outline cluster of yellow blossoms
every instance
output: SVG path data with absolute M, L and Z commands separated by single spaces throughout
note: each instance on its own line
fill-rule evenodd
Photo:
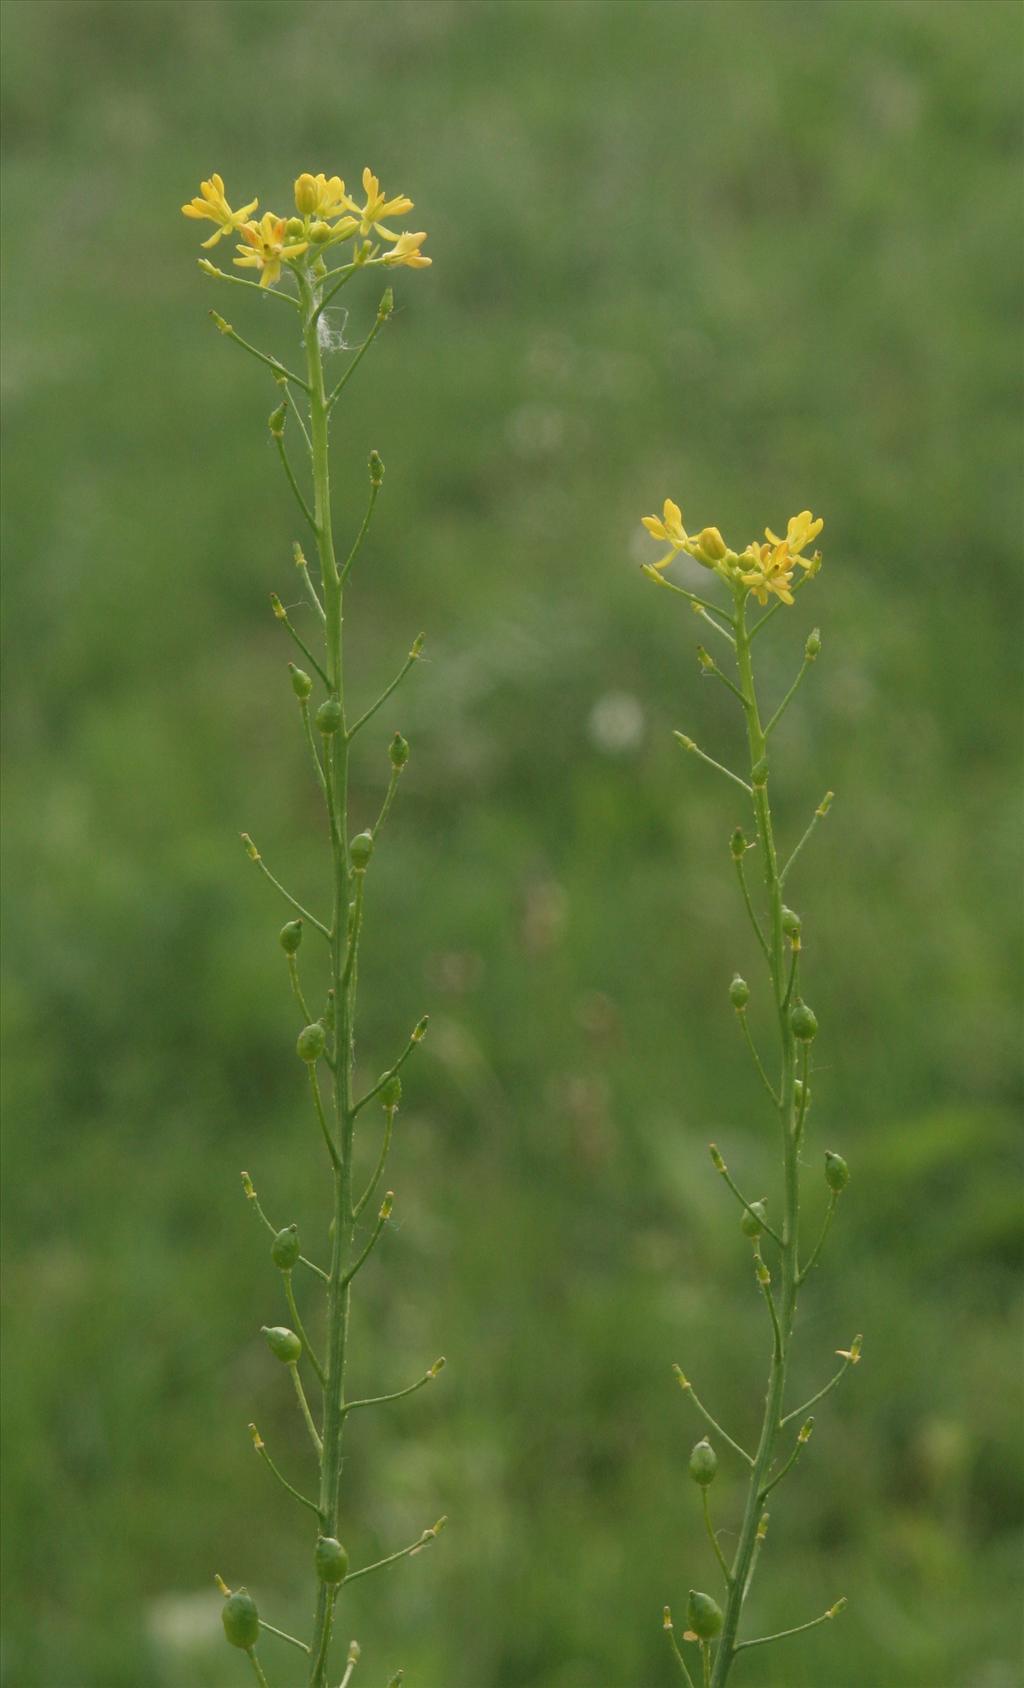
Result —
M 228 203 L 222 178 L 217 173 L 201 183 L 200 193 L 181 209 L 189 218 L 209 220 L 216 225 L 213 235 L 201 243 L 204 249 L 212 247 L 223 237 L 238 233 L 244 244 L 237 246 L 236 266 L 260 270 L 260 287 L 272 287 L 280 278 L 283 264 L 301 259 L 311 249 L 318 252 L 351 237 L 356 242 L 355 263 L 378 262 L 389 266 L 426 267 L 432 262 L 420 250 L 427 233 L 399 233 L 382 220 L 400 216 L 413 208 L 413 202 L 403 194 L 390 199 L 380 190 L 380 182 L 367 167 L 362 174 L 364 201 L 361 205 L 347 194 L 342 178 L 302 173 L 293 186 L 298 215 L 286 219 L 267 211 L 258 221 L 252 218 L 258 199 L 235 211 Z M 372 234 L 395 243 L 381 254 L 371 243 Z
M 817 572 L 821 562 L 820 551 L 808 556 L 803 554 L 824 527 L 823 520 L 805 511 L 789 519 L 786 536 L 781 538 L 770 529 L 765 530 L 767 544 L 754 541 L 740 553 L 730 550 L 717 527 L 706 527 L 693 538 L 684 530 L 681 508 L 671 500 L 666 498 L 661 517 L 645 516 L 642 523 L 653 537 L 669 545 L 671 550 L 649 567 L 663 570 L 679 552 L 685 552 L 704 566 L 714 570 L 731 582 L 739 582 L 755 595 L 763 606 L 773 593 L 784 603 L 793 604 L 793 566 L 798 565 L 810 575 Z

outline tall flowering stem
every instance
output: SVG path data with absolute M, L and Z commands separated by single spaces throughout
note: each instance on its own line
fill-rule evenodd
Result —
M 784 538 L 771 532 L 738 552 L 729 547 L 716 527 L 688 535 L 679 506 L 667 499 L 661 515 L 643 518 L 649 533 L 669 548 L 658 561 L 643 566 L 648 579 L 680 596 L 727 648 L 724 667 L 703 645 L 696 648 L 701 669 L 728 689 L 742 713 L 747 765 L 741 774 L 709 755 L 687 733 L 675 733 L 682 748 L 744 790 L 752 812 L 753 840 L 737 826 L 729 846 L 741 898 L 767 972 L 777 1047 L 774 1059 L 763 1059 L 746 1020 L 751 987 L 737 973 L 728 991 L 744 1043 L 777 1125 L 780 1158 L 777 1202 L 781 1217 L 774 1218 L 767 1200 L 750 1200 L 733 1177 L 717 1145 L 709 1146 L 713 1165 L 740 1206 L 740 1229 L 752 1244 L 754 1280 L 768 1317 L 770 1348 L 765 1406 L 756 1447 L 751 1454 L 711 1416 L 680 1366 L 675 1368 L 678 1382 L 713 1433 L 694 1446 L 688 1471 L 701 1492 L 703 1519 L 724 1588 L 722 1602 L 697 1588 L 689 1591 L 684 1641 L 698 1646 L 693 1675 L 666 1606 L 664 1624 L 678 1669 L 691 1688 L 698 1675 L 707 1688 L 724 1688 L 740 1651 L 787 1637 L 832 1619 L 847 1602 L 839 1600 L 825 1613 L 771 1637 L 739 1638 L 743 1608 L 769 1524 L 765 1502 L 794 1466 L 814 1427 L 808 1412 L 860 1358 L 861 1337 L 839 1353 L 843 1363 L 831 1380 L 801 1407 L 788 1408 L 786 1394 L 798 1293 L 821 1256 L 837 1203 L 850 1175 L 844 1158 L 829 1150 L 823 1162 L 829 1202 L 823 1227 L 814 1246 L 802 1252 L 800 1230 L 801 1170 L 810 1100 L 808 1055 L 817 1030 L 817 1017 L 801 996 L 802 920 L 786 902 L 791 869 L 814 828 L 828 812 L 833 793 L 826 793 L 787 861 L 780 857 L 770 799 L 769 742 L 822 646 L 817 629 L 806 640 L 802 667 L 772 714 L 763 712 L 755 680 L 755 639 L 820 569 L 821 554 L 807 550 L 824 525 L 807 511 L 791 519 Z M 709 1489 L 719 1470 L 715 1441 L 729 1449 L 744 1469 L 747 1486 L 733 1559 L 726 1558 L 710 1513 Z M 710 599 L 669 580 L 665 570 L 682 554 L 706 568 L 719 596 Z M 750 888 L 746 859 L 753 852 L 762 885 L 760 897 Z
M 421 249 L 425 234 L 398 233 L 380 221 L 402 215 L 413 206 L 403 195 L 387 200 L 369 170 L 363 172 L 364 204 L 348 194 L 341 178 L 304 173 L 295 183 L 296 216 L 249 218 L 259 202 L 232 211 L 220 176 L 213 175 L 183 212 L 217 225 L 207 247 L 226 235 L 240 235 L 236 267 L 259 272 L 258 283 L 199 262 L 207 275 L 282 300 L 295 314 L 302 354 L 302 373 L 250 343 L 217 313 L 211 313 L 220 332 L 265 365 L 277 384 L 279 402 L 268 422 L 288 485 L 316 544 L 317 581 L 298 542 L 293 557 L 314 629 L 301 631 L 275 593 L 271 608 L 314 672 L 288 664 L 302 732 L 322 799 L 330 856 L 329 919 L 305 909 L 269 870 L 253 840 L 242 835 L 250 858 L 289 905 L 292 916 L 279 934 L 299 1023 L 296 1051 L 305 1067 L 311 1109 L 330 1172 L 332 1195 L 328 1269 L 301 1254 L 297 1225 L 278 1228 L 267 1218 L 249 1173 L 243 1173 L 243 1191 L 272 1237 L 270 1256 L 279 1270 L 291 1324 L 263 1328 L 270 1353 L 287 1368 L 317 1468 L 311 1497 L 281 1473 L 254 1424 L 250 1428 L 256 1453 L 294 1501 L 313 1515 L 310 1566 L 316 1589 L 309 1640 L 288 1635 L 262 1618 L 250 1593 L 219 1581 L 226 1639 L 247 1654 L 258 1682 L 269 1681 L 257 1648 L 264 1632 L 305 1653 L 309 1688 L 328 1688 L 335 1606 L 348 1583 L 419 1551 L 437 1536 L 443 1519 L 382 1560 L 352 1570 L 342 1541 L 341 1480 L 344 1431 L 349 1413 L 397 1400 L 432 1382 L 445 1363 L 440 1358 L 412 1383 L 375 1397 L 351 1400 L 345 1394 L 353 1281 L 369 1260 L 392 1216 L 393 1192 L 378 1202 L 402 1091 L 401 1070 L 427 1030 L 425 1017 L 413 1028 L 405 1046 L 376 1083 L 357 1096 L 354 1075 L 358 966 L 368 871 L 410 750 L 399 732 L 388 747 L 389 778 L 378 815 L 368 828 L 354 833 L 350 822 L 349 769 L 353 744 L 412 667 L 423 645 L 419 636 L 398 674 L 369 707 L 355 715 L 347 698 L 344 657 L 344 588 L 370 526 L 385 472 L 377 452 L 370 453 L 367 508 L 343 563 L 336 554 L 330 485 L 329 430 L 332 411 L 365 352 L 393 313 L 391 288 L 382 296 L 373 328 L 333 387 L 327 381 L 324 310 L 334 295 L 364 269 L 428 266 Z M 321 1360 L 306 1331 L 292 1281 L 299 1267 L 326 1294 L 326 1339 Z M 305 930 L 326 946 L 321 1013 L 314 1015 L 298 963 Z M 372 1103 L 381 1110 L 382 1123 L 361 1189 L 356 1178 L 356 1125 Z M 285 446 L 285 427 L 292 414 L 308 464 L 308 476 L 296 474 Z M 359 1659 L 358 1643 L 350 1644 L 343 1682 L 349 1684 Z M 341 263 L 329 261 L 343 242 L 347 248 Z

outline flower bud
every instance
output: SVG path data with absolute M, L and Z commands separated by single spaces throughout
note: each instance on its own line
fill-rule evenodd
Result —
M 703 669 L 707 671 L 713 670 L 715 666 L 714 660 L 704 646 L 697 646 L 697 655 L 698 661 Z
M 700 560 L 710 565 L 722 560 L 726 555 L 728 549 L 720 532 L 716 527 L 707 527 L 702 530 L 694 542 L 696 551 Z
M 807 661 L 814 661 L 820 652 L 822 645 L 820 630 L 815 627 L 807 638 L 805 646 L 805 657 Z
M 710 1640 L 720 1634 L 724 1621 L 722 1611 L 714 1599 L 706 1593 L 690 1589 L 687 1610 L 687 1627 L 701 1640 Z
M 825 1155 L 825 1176 L 827 1184 L 832 1191 L 838 1193 L 845 1188 L 849 1180 L 849 1168 L 843 1157 L 831 1151 L 827 1151 Z
M 409 744 L 397 730 L 389 746 L 389 756 L 392 767 L 399 772 L 406 764 L 409 758 L 410 750 Z
M 297 1226 L 293 1224 L 278 1231 L 272 1240 L 271 1255 L 273 1263 L 282 1271 L 290 1271 L 299 1259 L 300 1247 Z
M 315 1564 L 318 1577 L 322 1582 L 332 1585 L 340 1584 L 346 1577 L 349 1563 L 347 1551 L 337 1539 L 332 1537 L 320 1537 L 317 1542 L 315 1552 Z
M 283 926 L 279 934 L 279 941 L 283 950 L 289 955 L 295 954 L 301 945 L 303 924 L 301 918 L 288 922 Z
M 809 1109 L 811 1102 L 811 1092 L 809 1087 L 805 1087 L 804 1081 L 797 1079 L 794 1083 L 794 1100 L 798 1110 L 805 1112 Z M 806 1090 L 806 1101 L 805 1098 L 805 1088 Z
M 321 734 L 328 736 L 335 734 L 341 726 L 341 706 L 338 699 L 333 697 L 325 700 L 319 707 L 316 713 L 316 725 Z
M 743 830 L 737 826 L 732 835 L 730 841 L 730 850 L 734 861 L 741 861 L 746 853 L 747 843 Z
M 280 620 L 287 620 L 287 613 L 278 595 L 272 592 L 270 596 L 272 611 L 276 618 Z
M 307 700 L 313 689 L 313 682 L 311 677 L 293 663 L 288 663 L 292 687 L 297 698 L 301 701 Z
M 326 1041 L 325 1028 L 318 1022 L 314 1022 L 301 1030 L 296 1043 L 296 1051 L 300 1058 L 308 1064 L 314 1064 L 324 1053 Z
M 318 220 L 312 224 L 309 230 L 309 239 L 318 244 L 322 244 L 330 240 L 332 232 L 331 226 L 323 220 Z
M 781 923 L 784 934 L 792 940 L 799 939 L 801 931 L 801 918 L 793 911 L 784 905 L 781 912 Z
M 272 412 L 268 419 L 268 427 L 273 437 L 277 439 L 283 438 L 287 403 L 282 401 L 282 404 Z
M 717 1456 L 710 1442 L 705 1437 L 695 1445 L 691 1452 L 689 1463 L 689 1475 L 700 1487 L 707 1487 L 715 1478 L 718 1468 Z
M 293 1364 L 300 1358 L 302 1351 L 302 1343 L 297 1334 L 287 1327 L 260 1327 L 272 1352 L 282 1363 Z
M 394 295 L 392 287 L 388 287 L 383 294 L 379 303 L 377 312 L 378 320 L 383 321 L 387 320 L 393 312 L 394 306 Z
M 394 1072 L 380 1090 L 379 1097 L 382 1106 L 389 1110 L 397 1108 L 402 1094 L 402 1083 L 399 1075 Z
M 737 973 L 733 978 L 729 988 L 729 998 L 735 1010 L 742 1011 L 750 1000 L 750 988 L 746 981 Z
M 812 1010 L 804 1002 L 798 1002 L 792 1008 L 790 1014 L 790 1026 L 794 1036 L 801 1042 L 810 1042 L 816 1034 L 818 1028 L 816 1017 Z
M 234 331 L 232 325 L 225 320 L 221 315 L 212 309 L 209 313 L 219 332 L 225 335 L 231 335 Z
M 246 1650 L 251 1649 L 257 1641 L 260 1633 L 260 1621 L 256 1604 L 245 1588 L 240 1588 L 228 1596 L 224 1603 L 221 1613 L 226 1638 L 231 1645 Z
M 303 172 L 296 180 L 294 186 L 295 203 L 298 210 L 303 216 L 309 216 L 316 210 L 319 199 L 319 191 L 316 179 L 311 173 Z
M 369 457 L 368 464 L 372 487 L 380 488 L 384 477 L 385 469 L 380 455 L 376 450 L 372 450 Z
M 304 232 L 304 225 L 302 220 L 297 217 L 292 217 L 286 220 L 286 233 L 289 237 L 294 238 L 301 236 Z
M 353 870 L 357 872 L 364 872 L 372 856 L 374 848 L 374 838 L 372 832 L 364 831 L 352 837 L 349 848 L 350 859 Z
M 744 1209 L 740 1222 L 741 1229 L 746 1236 L 755 1239 L 760 1236 L 767 1219 L 765 1203 L 761 1201 L 751 1202 L 749 1209 Z
M 751 772 L 752 783 L 755 789 L 763 789 L 767 784 L 769 769 L 768 757 L 764 754 L 754 765 Z

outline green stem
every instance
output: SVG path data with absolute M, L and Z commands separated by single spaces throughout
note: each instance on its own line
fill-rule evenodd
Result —
M 273 371 L 275 375 L 295 384 L 304 391 L 309 391 L 307 382 L 290 371 L 275 358 L 264 353 L 240 336 L 218 313 L 211 311 L 210 315 L 223 336 L 233 341 Z
M 319 1360 L 305 1331 L 294 1296 L 291 1270 L 282 1273 L 286 1298 L 294 1329 L 302 1341 L 305 1352 L 322 1387 L 325 1383 L 325 1375 Z
M 371 522 L 380 488 L 379 482 L 373 481 L 371 485 L 367 509 L 361 525 L 341 572 L 341 584 L 345 583 L 357 557 Z
M 814 831 L 818 821 L 827 815 L 834 797 L 834 792 L 830 791 L 825 794 L 820 805 L 815 811 L 810 823 L 789 858 L 780 876 L 780 883 L 784 884 L 791 869 L 797 858 Z
M 356 1203 L 353 1212 L 354 1219 L 358 1219 L 377 1186 L 384 1170 L 391 1144 L 396 1108 L 390 1107 L 385 1110 L 386 1120 L 381 1149 L 374 1171 L 362 1195 Z
M 372 1407 L 401 1399 L 417 1392 L 434 1380 L 445 1363 L 442 1356 L 427 1373 L 413 1384 L 397 1391 L 371 1398 L 366 1398 L 346 1403 L 345 1408 L 346 1414 L 360 1408 Z
M 805 656 L 799 673 L 768 722 L 764 729 L 764 735 L 767 739 L 779 721 L 798 690 L 804 678 L 814 659 Z
M 691 1384 L 677 1364 L 673 1369 L 682 1390 L 689 1395 L 699 1413 L 724 1442 L 731 1447 L 748 1465 L 753 1466 L 755 1460 L 734 1439 L 729 1436 L 703 1405 L 695 1393 Z
M 264 1443 L 254 1425 L 250 1425 L 249 1429 L 253 1437 L 254 1447 L 261 1458 L 287 1492 L 302 1505 L 312 1511 L 319 1517 L 319 1511 L 316 1503 L 300 1493 L 283 1475 L 267 1451 Z
M 399 672 L 370 707 L 359 717 L 349 730 L 348 737 L 350 742 L 363 727 L 368 723 L 401 683 L 410 669 L 419 658 L 422 645 L 423 635 L 419 635 Z
M 741 856 L 733 858 L 743 898 L 752 926 L 765 959 L 771 964 L 771 952 L 754 909 L 747 884 L 743 860 Z
M 733 1565 L 722 1633 L 714 1663 L 711 1688 L 725 1688 L 737 1648 L 737 1631 L 756 1541 L 760 1512 L 758 1501 L 772 1464 L 784 1397 L 789 1339 L 796 1304 L 799 1173 L 795 1136 L 795 1099 L 796 1059 L 795 1042 L 785 1008 L 784 939 L 782 924 L 782 893 L 766 777 L 754 778 L 765 762 L 765 734 L 759 712 L 751 654 L 751 640 L 766 618 L 751 632 L 746 623 L 747 591 L 738 584 L 734 590 L 736 655 L 739 684 L 743 696 L 751 774 L 751 792 L 770 916 L 769 963 L 777 1013 L 781 1053 L 781 1087 L 777 1098 L 784 1159 L 784 1195 L 781 1237 L 781 1296 L 778 1308 L 769 1285 L 762 1284 L 772 1318 L 774 1339 L 762 1425 Z
M 709 766 L 724 774 L 728 779 L 739 786 L 750 795 L 752 788 L 748 783 L 723 764 L 710 757 L 688 736 L 677 731 L 673 733 L 683 749 L 695 755 Z
M 694 1688 L 694 1684 L 683 1655 L 675 1636 L 674 1627 L 667 1615 L 669 1611 L 666 1607 L 666 1618 L 663 1626 L 667 1636 L 673 1653 L 685 1682 L 689 1688 Z
M 736 1011 L 741 1031 L 756 1068 L 764 1086 L 775 1107 L 779 1109 L 780 1099 L 768 1077 L 751 1035 L 745 1010 L 741 1009 Z
M 353 1001 L 351 968 L 345 973 L 353 937 L 349 930 L 348 804 L 348 754 L 344 686 L 343 595 L 334 548 L 328 453 L 328 408 L 317 319 L 328 297 L 300 272 L 298 277 L 307 373 L 315 527 L 325 619 L 326 665 L 330 690 L 342 704 L 341 730 L 333 736 L 326 771 L 334 817 L 331 833 L 333 908 L 330 938 L 330 973 L 335 1005 L 335 1057 L 333 1092 L 334 1135 L 325 1132 L 332 1144 L 333 1238 L 328 1290 L 324 1409 L 319 1507 L 325 1535 L 338 1535 L 344 1413 L 344 1381 L 348 1342 L 350 1291 L 346 1275 L 352 1243 L 352 1172 L 354 1117 L 352 1105 Z M 311 1647 L 310 1688 L 325 1688 L 334 1599 L 327 1585 L 319 1585 Z
M 839 1199 L 838 1192 L 832 1190 L 828 1209 L 819 1238 L 806 1264 L 800 1270 L 798 1276 L 798 1286 L 802 1285 L 813 1269 L 819 1257 L 829 1232 Z
M 761 1637 L 738 1643 L 734 1651 L 738 1651 L 749 1648 L 759 1646 L 801 1633 L 833 1619 L 846 1603 L 845 1598 L 817 1618 L 808 1622 L 765 1637 Z
M 727 1587 L 731 1585 L 731 1575 L 729 1567 L 721 1548 L 711 1520 L 708 1491 L 706 1484 L 702 1489 L 703 1513 L 706 1530 L 718 1561 Z
M 417 1541 L 381 1560 L 350 1573 L 345 1579 L 347 1584 L 383 1568 L 403 1558 L 418 1552 L 436 1537 L 446 1521 L 443 1517 L 432 1527 L 424 1531 Z
M 248 1648 L 246 1652 L 252 1666 L 254 1673 L 261 1688 L 269 1688 L 269 1684 L 261 1666 L 254 1648 Z
M 310 1650 L 307 1644 L 274 1626 L 261 1617 L 260 1622 L 260 1629 L 277 1636 L 303 1652 L 308 1654 Z
M 292 1361 L 288 1364 L 300 1409 L 312 1442 L 318 1456 L 318 1460 L 322 1458 L 323 1448 L 321 1438 L 313 1419 L 298 1370 L 297 1362 Z
M 328 397 L 328 408 L 332 409 L 366 353 L 388 318 L 378 315 L 370 332 Z
M 280 460 L 291 489 L 302 513 L 308 524 L 315 534 L 315 524 L 314 519 L 296 479 L 287 456 L 282 433 L 274 433 L 274 439 Z

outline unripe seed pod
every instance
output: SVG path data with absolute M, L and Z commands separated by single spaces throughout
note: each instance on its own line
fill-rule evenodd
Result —
M 397 1108 L 402 1094 L 402 1084 L 400 1076 L 396 1073 L 389 1078 L 380 1091 L 380 1100 L 383 1107 L 387 1109 Z
M 731 855 L 735 861 L 741 861 L 746 852 L 747 842 L 743 830 L 737 827 L 731 836 L 730 847 Z
M 337 1539 L 332 1537 L 320 1537 L 317 1542 L 315 1552 L 315 1564 L 318 1577 L 322 1582 L 332 1585 L 340 1584 L 346 1577 L 349 1563 L 347 1551 Z
M 245 1588 L 240 1588 L 228 1596 L 223 1605 L 221 1614 L 226 1638 L 233 1646 L 247 1650 L 253 1647 L 259 1638 L 260 1622 L 256 1604 Z
M 378 451 L 372 450 L 369 456 L 368 463 L 372 487 L 378 488 L 382 485 L 385 469 L 382 459 Z
M 720 1634 L 724 1621 L 722 1612 L 716 1601 L 709 1595 L 700 1591 L 690 1590 L 687 1609 L 687 1627 L 702 1640 L 710 1640 Z
M 287 409 L 287 403 L 283 402 L 280 406 L 275 409 L 268 418 L 268 426 L 271 433 L 275 438 L 283 438 L 285 420 Z
M 271 1253 L 273 1263 L 284 1272 L 292 1269 L 299 1259 L 300 1247 L 297 1226 L 293 1224 L 278 1231 L 272 1240 Z
M 282 927 L 279 936 L 279 941 L 286 954 L 291 955 L 295 954 L 299 948 L 302 940 L 303 923 L 301 918 L 288 922 Z
M 717 1456 L 710 1442 L 705 1437 L 693 1447 L 689 1461 L 689 1475 L 700 1487 L 707 1487 L 714 1479 L 717 1474 L 718 1466 Z
M 389 746 L 389 757 L 393 768 L 397 771 L 402 769 L 408 761 L 410 750 L 408 742 L 402 737 L 401 733 L 396 732 Z
M 293 691 L 298 699 L 304 700 L 309 697 L 313 689 L 312 677 L 292 663 L 288 663 Z
M 372 833 L 364 831 L 352 838 L 349 848 L 350 857 L 352 868 L 357 872 L 363 872 L 368 865 L 374 851 L 374 839 Z
M 825 1175 L 826 1181 L 831 1190 L 837 1193 L 842 1191 L 846 1186 L 849 1180 L 849 1168 L 843 1157 L 831 1151 L 827 1151 L 825 1155 Z
M 326 1042 L 326 1036 L 324 1028 L 318 1021 L 304 1028 L 299 1034 L 296 1045 L 297 1055 L 308 1064 L 314 1064 L 323 1054 Z
M 782 930 L 786 936 L 792 939 L 800 936 L 802 923 L 800 916 L 784 905 L 781 912 Z
M 260 1327 L 272 1352 L 282 1363 L 291 1364 L 297 1362 L 302 1352 L 302 1343 L 296 1333 L 286 1327 Z
M 394 295 L 392 287 L 388 287 L 382 296 L 378 306 L 377 316 L 381 320 L 387 320 L 393 312 L 394 306 Z
M 767 1218 L 765 1205 L 763 1201 L 756 1201 L 750 1204 L 750 1210 L 745 1209 L 740 1221 L 741 1229 L 746 1236 L 755 1239 L 760 1236 Z
M 807 1004 L 799 1001 L 792 1009 L 790 1013 L 790 1024 L 794 1037 L 803 1042 L 810 1042 L 818 1030 L 816 1016 Z
M 325 736 L 333 735 L 338 731 L 341 725 L 341 705 L 337 698 L 328 698 L 318 708 L 315 719 L 318 730 Z
M 805 648 L 805 656 L 809 662 L 815 660 L 821 649 L 822 645 L 820 630 L 816 628 L 811 632 L 806 641 Z
M 760 758 L 754 765 L 751 772 L 752 783 L 754 787 L 760 789 L 766 787 L 769 771 L 769 763 L 766 755 Z
M 729 997 L 734 1008 L 739 1011 L 745 1008 L 750 998 L 750 989 L 747 983 L 740 975 L 735 974 L 729 988 Z

